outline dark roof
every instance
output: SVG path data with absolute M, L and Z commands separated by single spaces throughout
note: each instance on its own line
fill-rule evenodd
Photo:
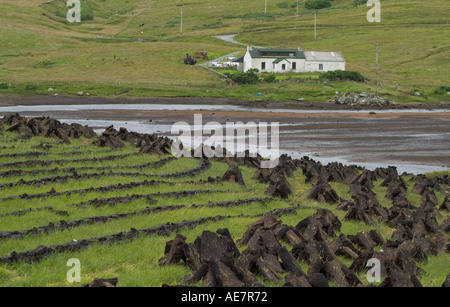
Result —
M 250 48 L 249 52 L 252 58 L 274 58 L 272 57 L 279 58 L 289 58 L 306 59 L 304 54 L 303 51 L 301 51 L 297 49 L 272 49 L 254 48 Z
M 289 63 L 290 63 L 287 59 L 282 57 L 278 57 L 277 59 L 273 61 L 273 64 L 277 64 L 284 60 L 285 60 Z
M 244 57 L 241 57 L 237 59 L 232 62 L 239 63 L 243 63 L 244 61 Z

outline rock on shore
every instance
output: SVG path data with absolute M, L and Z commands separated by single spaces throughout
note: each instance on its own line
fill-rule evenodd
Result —
M 363 92 L 359 93 L 355 93 L 347 93 L 342 96 L 335 96 L 328 102 L 330 102 L 342 105 L 357 106 L 364 106 L 385 107 L 390 106 L 391 102 L 387 98 L 381 97 L 372 93 Z

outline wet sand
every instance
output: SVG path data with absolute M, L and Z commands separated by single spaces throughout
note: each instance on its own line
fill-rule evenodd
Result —
M 94 120 L 104 121 L 106 125 L 119 122 L 124 125 L 133 123 L 138 124 L 148 133 L 155 132 L 162 135 L 172 136 L 169 131 L 172 124 L 181 121 L 193 125 L 194 114 L 202 114 L 204 124 L 208 122 L 217 122 L 225 127 L 226 122 L 280 122 L 280 150 L 294 157 L 306 155 L 318 160 L 343 162 L 349 164 L 363 164 L 430 166 L 430 170 L 450 169 L 450 112 L 446 109 L 427 113 L 420 110 L 396 110 L 394 114 L 386 110 L 356 111 L 332 105 L 326 109 L 316 105 L 316 112 L 308 112 L 311 108 L 305 107 L 303 113 L 301 107 L 289 109 L 274 105 L 275 110 L 253 111 L 214 110 L 141 110 L 137 109 L 103 110 L 93 110 L 65 111 L 63 107 L 56 111 L 26 111 L 19 114 L 26 116 L 47 116 L 66 121 L 80 121 L 88 124 Z M 217 106 L 230 104 L 229 100 L 173 99 L 151 99 L 151 101 L 160 103 L 193 105 L 200 102 Z M 67 100 L 63 99 L 67 103 L 61 105 L 70 105 L 69 101 L 91 103 L 91 98 L 75 97 Z M 38 105 L 44 98 L 31 101 L 25 99 L 29 105 Z M 112 101 L 105 98 L 96 98 L 96 102 L 105 104 Z M 16 99 L 14 105 L 27 105 Z M 132 104 L 145 102 L 139 100 L 132 100 Z M 114 103 L 122 102 L 122 99 L 114 100 Z M 6 115 L 0 109 L 0 116 Z M 247 101 L 245 106 L 250 106 Z
M 0 106 L 13 106 L 22 105 L 26 106 L 41 105 L 59 105 L 114 104 L 164 104 L 171 105 L 175 104 L 196 105 L 228 105 L 243 106 L 263 108 L 318 110 L 362 110 L 377 109 L 382 110 L 388 108 L 384 107 L 375 108 L 373 107 L 349 107 L 345 105 L 340 105 L 332 103 L 324 102 L 294 101 L 285 103 L 276 101 L 252 100 L 244 100 L 221 98 L 183 97 L 150 97 L 146 98 L 116 97 L 80 96 L 61 96 L 39 95 L 11 95 L 0 95 Z M 425 104 L 421 103 L 397 103 L 390 106 L 389 109 L 401 110 L 402 109 L 437 109 L 450 110 L 450 102 L 444 103 Z

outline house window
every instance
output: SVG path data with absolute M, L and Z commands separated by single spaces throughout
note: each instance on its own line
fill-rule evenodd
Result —
M 319 64 L 319 70 L 323 70 L 323 64 Z
M 286 64 L 282 64 L 282 70 L 286 70 Z
M 296 70 L 296 62 L 293 62 L 292 65 L 292 70 Z
M 266 68 L 266 64 L 267 63 L 263 62 L 261 64 L 261 70 L 265 70 Z

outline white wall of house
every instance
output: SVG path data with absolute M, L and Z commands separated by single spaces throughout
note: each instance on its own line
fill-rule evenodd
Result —
M 259 72 L 280 73 L 292 71 L 297 72 L 305 72 L 305 59 L 285 59 L 276 64 L 272 63 L 277 59 L 275 58 L 258 58 L 252 59 L 248 52 L 244 57 L 244 66 L 243 71 L 245 72 L 250 69 L 255 68 L 259 70 Z M 293 67 L 293 63 L 295 63 L 295 70 Z
M 336 62 L 316 61 L 307 61 L 305 67 L 305 72 L 323 72 L 339 70 L 345 70 L 345 62 Z
M 272 62 L 271 69 L 272 70 L 268 72 L 278 73 L 282 73 L 291 71 L 296 72 L 304 72 L 305 60 L 303 59 L 285 59 L 275 64 L 273 63 L 274 59 Z
M 255 68 L 253 62 L 253 60 L 249 52 L 247 51 L 244 56 L 243 63 L 243 72 L 247 72 L 250 69 Z
M 323 72 L 339 70 L 345 70 L 346 64 L 345 60 L 341 57 L 341 61 L 324 60 L 327 59 L 335 59 L 335 53 L 328 53 L 333 55 L 333 58 L 326 57 L 321 60 L 316 59 L 316 55 L 322 56 L 327 53 L 313 52 L 308 52 L 307 59 L 287 58 L 275 64 L 273 62 L 278 58 L 252 58 L 248 50 L 244 56 L 243 69 L 244 72 L 256 68 L 259 72 L 280 73 L 292 71 L 300 73 L 303 72 Z M 294 69 L 292 63 L 296 63 Z

